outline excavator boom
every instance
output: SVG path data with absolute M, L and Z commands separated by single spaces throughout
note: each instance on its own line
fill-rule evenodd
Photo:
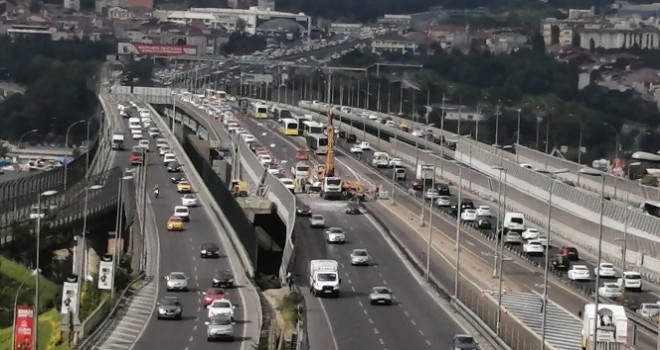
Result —
M 327 131 L 327 139 L 328 137 L 327 146 L 327 150 L 325 166 L 325 171 L 324 177 L 329 177 L 334 176 L 334 150 L 335 136 L 333 124 L 333 112 L 329 110 L 328 114 Z

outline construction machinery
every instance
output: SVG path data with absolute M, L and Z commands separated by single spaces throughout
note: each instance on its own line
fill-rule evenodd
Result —
M 334 131 L 333 122 L 333 112 L 329 111 L 326 129 L 328 141 L 327 142 L 327 152 L 325 156 L 325 163 L 316 167 L 311 188 L 320 188 L 321 197 L 325 199 L 337 198 L 337 199 L 342 197 L 342 182 L 341 178 L 335 176 L 334 161 L 334 147 L 336 135 Z
M 231 191 L 235 197 L 247 197 L 248 195 L 248 184 L 243 181 L 236 179 L 232 181 L 231 186 Z
M 342 182 L 342 187 L 343 191 L 347 198 L 356 198 L 364 201 L 365 195 L 365 188 L 359 180 L 355 179 L 344 179 Z

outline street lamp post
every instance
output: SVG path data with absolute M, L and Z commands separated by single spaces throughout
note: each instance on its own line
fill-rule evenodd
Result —
M 454 293 L 454 298 L 458 299 L 459 280 L 460 274 L 459 270 L 460 268 L 460 225 L 461 203 L 461 196 L 462 174 L 462 166 L 458 163 L 459 169 L 458 193 L 457 204 L 456 230 L 455 247 L 456 252 L 455 265 L 455 270 Z
M 629 208 L 626 212 L 624 226 L 623 244 L 622 259 L 622 271 L 626 271 L 626 265 L 627 243 L 628 226 L 629 222 L 630 210 Z M 630 202 L 630 173 L 631 167 L 641 165 L 641 162 L 633 162 L 629 164 L 628 163 L 626 183 L 627 181 L 626 202 L 626 206 L 628 206 Z
M 33 343 L 35 349 L 38 349 L 38 324 L 39 302 L 39 285 L 40 263 L 40 243 L 41 221 L 41 217 L 46 213 L 42 210 L 41 203 L 42 197 L 47 197 L 52 196 L 58 193 L 57 191 L 53 190 L 49 190 L 39 193 L 37 203 L 38 210 L 38 214 L 36 222 L 36 256 L 35 269 L 36 273 L 35 290 L 35 296 L 34 327 L 34 336 Z
M 37 269 L 33 270 L 31 274 L 21 282 L 17 290 L 15 297 L 13 309 L 13 328 L 11 334 L 11 348 L 13 349 L 15 345 L 15 341 L 14 334 L 15 336 L 16 318 L 16 311 L 18 300 L 20 293 L 21 290 L 24 285 L 28 280 L 37 275 Z
M 117 273 L 117 265 L 121 256 L 120 250 L 121 248 L 120 244 L 122 233 L 122 221 L 123 201 L 123 184 L 125 180 L 130 180 L 135 178 L 132 176 L 124 176 L 119 179 L 118 193 L 117 196 L 117 207 L 116 222 L 115 235 L 113 263 L 113 278 L 111 282 L 111 300 L 115 299 L 114 298 L 115 288 L 115 281 Z
M 38 132 L 38 129 L 33 129 L 29 131 L 24 133 L 19 139 L 17 145 L 17 146 L 20 151 L 20 146 L 22 142 L 23 138 L 32 133 L 34 133 Z M 20 161 L 20 152 L 17 152 L 17 164 L 19 159 Z
M 520 145 L 521 117 L 521 113 L 522 109 L 518 107 L 517 112 L 517 128 L 516 143 L 516 147 L 519 147 Z M 519 163 L 519 153 L 516 149 L 516 163 Z
M 68 128 L 67 129 L 65 136 L 65 153 L 64 170 L 63 189 L 64 193 L 67 189 L 68 177 L 68 155 L 69 139 L 69 135 L 71 130 L 74 126 L 78 124 L 84 123 L 87 121 L 85 120 L 80 120 L 70 124 Z
M 495 136 L 495 147 L 498 147 L 499 143 L 498 144 L 499 128 L 499 119 L 501 114 L 500 109 L 500 105 L 498 104 L 496 108 L 496 117 Z
M 603 173 L 594 169 L 588 168 L 583 168 L 579 171 L 585 175 L 601 177 L 601 188 L 599 228 L 597 261 L 596 268 L 600 268 L 602 257 L 603 224 L 604 208 L 605 198 L 604 200 L 605 192 L 604 194 L 605 186 L 605 177 Z M 599 300 L 598 289 L 600 285 L 600 272 L 595 277 L 595 313 L 598 314 Z M 593 342 L 592 349 L 597 350 L 597 341 L 598 323 L 595 320 L 593 330 Z
M 579 171 L 582 166 L 581 165 L 582 145 L 583 129 L 584 124 L 581 121 L 579 128 L 578 150 L 577 160 L 578 164 L 577 181 L 577 185 L 579 188 L 580 184 L 580 179 L 581 175 L 580 171 Z M 538 144 L 537 147 L 538 149 Z
M 496 316 L 496 333 L 499 337 L 500 332 L 501 322 L 501 312 L 503 281 L 503 248 L 504 244 L 501 238 L 499 238 L 499 247 L 500 248 L 496 247 L 496 256 L 499 273 L 498 280 L 498 306 Z M 504 176 L 503 189 L 503 202 L 500 208 L 501 215 L 504 216 L 506 209 L 506 190 L 507 176 L 508 170 L 502 166 L 493 166 L 492 169 L 499 170 L 500 172 L 504 172 Z M 499 232 L 497 232 L 498 228 L 496 228 L 496 233 L 497 237 L 501 232 L 503 235 L 503 229 Z M 503 223 L 503 218 L 499 220 Z
M 434 217 L 433 208 L 433 198 L 431 198 L 429 202 L 429 213 L 428 236 L 428 244 L 426 258 L 426 266 L 425 275 L 427 282 L 430 278 L 430 259 L 432 248 L 432 243 L 433 221 L 433 215 Z M 434 179 L 435 177 L 435 165 L 434 163 L 433 169 Z M 435 157 L 433 162 L 435 163 Z
M 87 230 L 88 209 L 89 195 L 89 190 L 98 190 L 104 187 L 101 185 L 90 185 L 85 190 L 85 194 L 83 216 L 83 224 L 82 239 L 83 251 L 81 271 L 80 270 L 79 276 L 83 276 L 83 280 L 87 280 L 88 273 L 87 250 L 86 236 Z M 80 301 L 80 298 L 77 300 Z

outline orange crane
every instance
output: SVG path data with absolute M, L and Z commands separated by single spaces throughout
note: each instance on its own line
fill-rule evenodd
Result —
M 334 150 L 335 136 L 333 124 L 333 112 L 329 111 L 327 115 L 328 116 L 327 129 L 327 151 L 325 159 L 325 164 L 317 166 L 317 179 L 322 182 L 326 177 L 334 177 Z

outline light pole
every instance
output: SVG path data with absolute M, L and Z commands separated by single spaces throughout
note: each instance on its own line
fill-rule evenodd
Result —
M 605 199 L 604 198 L 605 177 L 603 173 L 594 169 L 588 168 L 583 168 L 579 171 L 584 175 L 600 177 L 601 181 L 600 216 L 599 223 L 598 250 L 596 267 L 600 268 L 602 257 L 603 224 L 604 208 Z M 596 274 L 595 285 L 595 309 L 593 333 L 594 338 L 592 349 L 597 350 L 597 339 L 598 324 L 596 315 L 598 314 L 599 300 L 598 289 L 600 285 L 600 274 Z
M 581 166 L 582 144 L 583 131 L 584 123 L 580 122 L 579 130 L 578 149 L 577 161 L 578 165 L 577 180 L 577 185 L 579 188 L 580 184 L 580 180 L 581 174 L 579 170 L 580 170 Z M 537 138 L 537 150 L 538 148 L 538 136 Z
M 455 269 L 454 294 L 454 299 L 458 299 L 459 278 L 460 276 L 459 270 L 460 268 L 460 228 L 461 204 L 461 196 L 462 174 L 462 167 L 458 162 L 459 172 L 458 190 L 457 207 L 456 228 L 455 251 L 456 249 Z
M 627 239 L 630 210 L 629 208 L 626 212 L 624 226 L 623 244 L 622 259 L 622 271 L 626 271 L 626 265 L 627 243 Z M 640 166 L 642 162 L 633 162 L 628 164 L 627 171 L 627 178 L 626 205 L 628 207 L 630 200 L 630 175 L 631 167 L 636 166 Z
M 71 123 L 67 129 L 65 136 L 65 152 L 64 171 L 63 188 L 63 192 L 66 192 L 67 188 L 68 176 L 68 159 L 69 139 L 69 135 L 72 128 L 76 125 L 87 122 L 85 121 L 87 120 L 81 120 Z
M 498 263 L 499 245 L 501 237 L 500 233 L 498 233 L 499 227 L 501 223 L 500 218 L 500 214 L 501 208 L 498 208 L 496 219 L 496 238 L 494 250 L 494 257 L 495 257 L 494 261 L 493 272 L 492 277 L 494 278 L 498 276 L 498 268 L 497 261 Z M 498 206 L 501 202 L 502 192 L 502 174 L 506 173 L 506 169 L 502 167 L 498 166 L 493 166 L 492 169 L 499 170 L 498 185 Z
M 495 112 L 496 117 L 495 136 L 495 147 L 498 147 L 499 125 L 499 118 L 501 114 L 500 109 L 500 105 L 499 102 L 496 108 L 496 114 Z
M 32 133 L 34 133 L 38 132 L 38 129 L 33 129 L 29 131 L 24 133 L 19 139 L 17 145 L 19 151 L 20 151 L 20 146 L 22 142 L 23 138 Z M 20 153 L 21 152 L 17 152 L 17 164 L 19 159 L 20 161 Z
M 517 112 L 517 128 L 516 143 L 516 147 L 519 147 L 520 145 L 520 139 L 521 119 L 521 113 L 522 109 L 518 107 Z M 519 163 L 519 153 L 516 149 L 516 163 Z
M 496 257 L 498 264 L 499 273 L 498 280 L 498 305 L 496 317 L 496 333 L 499 337 L 500 332 L 501 320 L 501 312 L 503 281 L 503 243 L 502 239 L 498 237 L 499 244 L 499 248 L 496 247 Z M 503 203 L 500 207 L 500 213 L 503 217 L 506 210 L 506 189 L 507 177 L 508 169 L 501 166 L 492 166 L 492 168 L 501 172 L 504 172 L 503 193 Z M 496 228 L 496 235 L 500 236 L 499 235 L 504 233 L 503 227 L 499 233 L 497 230 L 500 228 Z M 499 222 L 503 222 L 502 218 Z
M 89 161 L 90 141 L 90 134 L 91 120 L 87 123 L 86 134 L 86 140 L 87 150 L 85 154 L 85 170 L 86 168 L 85 175 L 85 179 L 88 179 L 90 174 L 89 173 Z
M 20 293 L 21 290 L 24 285 L 28 280 L 37 275 L 37 269 L 33 270 L 31 274 L 21 282 L 17 290 L 15 297 L 13 311 L 13 328 L 11 334 L 11 348 L 13 349 L 15 345 L 15 341 L 14 334 L 15 336 L 16 318 L 16 311 L 18 300 Z
M 41 221 L 42 215 L 46 215 L 41 206 L 42 197 L 47 197 L 52 196 L 58 193 L 57 191 L 53 190 L 48 190 L 38 194 L 37 206 L 38 208 L 38 214 L 36 222 L 36 258 L 35 269 L 36 273 L 35 290 L 35 296 L 34 327 L 34 336 L 33 343 L 35 349 L 38 349 L 38 325 L 39 303 L 39 285 L 40 263 L 40 243 Z
M 433 198 L 431 198 L 429 202 L 429 214 L 428 237 L 428 242 L 426 258 L 426 270 L 425 275 L 427 282 L 430 277 L 430 259 L 432 247 L 432 243 L 433 221 Z M 433 169 L 434 179 L 435 177 L 435 165 L 434 163 Z M 435 162 L 435 157 L 433 161 Z

